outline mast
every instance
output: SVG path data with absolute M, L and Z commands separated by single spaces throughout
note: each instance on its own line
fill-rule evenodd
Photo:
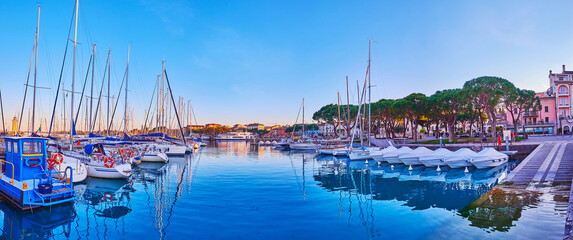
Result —
M 34 129 L 35 111 L 35 105 L 36 91 L 37 83 L 36 85 L 37 75 L 37 59 L 38 49 L 37 45 L 38 45 L 39 34 L 40 14 L 40 5 L 38 5 L 38 13 L 37 26 L 35 40 L 36 44 L 35 53 L 34 74 L 34 78 L 33 97 L 32 118 L 32 133 Z
M 130 43 L 128 46 L 127 64 L 126 71 L 126 78 L 125 95 L 125 99 L 124 118 L 124 133 L 127 133 L 127 128 L 128 120 L 127 115 L 128 117 L 128 110 L 127 106 L 128 100 L 128 94 L 127 96 L 128 90 L 128 81 L 129 63 L 130 47 Z
M 5 126 L 4 117 L 3 106 L 2 99 L 1 90 L 0 93 L 0 107 L 2 119 L 2 125 L 4 134 L 6 134 Z
M 347 129 L 346 134 L 348 135 L 345 137 L 349 137 L 350 135 L 351 130 L 350 127 L 350 116 L 349 99 L 349 91 L 348 76 L 346 76 L 346 81 L 347 99 L 347 117 L 346 121 Z
M 93 52 L 92 54 L 93 58 L 92 71 L 91 88 L 90 101 L 89 120 L 89 131 L 93 130 L 92 129 L 92 121 L 93 103 L 93 90 L 94 82 L 95 64 L 95 56 L 96 44 L 93 44 Z
M 71 95 L 70 120 L 71 121 L 70 128 L 70 150 L 72 150 L 73 144 L 73 139 L 74 117 L 74 112 L 73 110 L 74 106 L 74 102 L 75 72 L 76 54 L 77 36 L 78 10 L 79 0 L 76 0 L 76 4 L 75 11 L 76 9 L 75 17 L 75 21 L 74 42 L 73 60 L 72 81 Z
M 110 70 L 111 63 L 110 65 L 111 57 L 111 48 L 108 52 L 108 76 L 107 101 L 107 125 L 106 123 L 107 128 L 106 135 L 109 135 L 110 127 L 110 94 L 110 76 L 111 68 Z
M 372 40 L 369 40 L 369 50 L 368 69 L 368 95 L 369 93 L 368 99 L 369 103 L 368 110 L 368 146 L 371 146 L 371 140 L 370 142 L 371 134 L 371 78 L 370 80 L 371 73 L 370 69 L 371 65 L 371 55 L 370 53 Z
M 303 97 L 302 106 L 302 138 L 304 138 L 305 134 L 305 128 L 304 113 L 305 112 L 304 105 L 304 99 Z
M 337 129 L 338 137 L 340 137 L 340 120 L 341 116 L 340 111 L 340 94 L 341 93 L 337 92 L 337 97 L 338 105 L 337 103 L 338 113 L 338 120 Z
M 360 122 L 360 142 L 362 146 L 363 144 L 363 129 L 364 121 L 363 116 L 362 114 L 361 116 L 359 112 L 358 115 L 361 118 L 357 118 L 357 124 L 359 120 Z M 359 81 L 357 79 L 357 89 L 358 103 L 361 107 L 363 104 L 363 103 L 361 100 L 362 97 L 364 97 L 360 95 Z M 359 111 L 360 113 L 360 108 L 359 107 Z M 363 90 L 364 92 L 364 89 Z
M 184 145 L 185 146 L 187 146 L 186 141 L 185 135 L 184 135 L 183 131 L 178 114 L 178 113 L 177 109 L 174 109 L 174 110 L 177 120 Z M 177 108 L 176 107 L 172 92 L 172 87 L 171 89 L 170 84 L 167 74 L 164 68 L 164 72 L 167 83 L 173 106 L 173 108 Z

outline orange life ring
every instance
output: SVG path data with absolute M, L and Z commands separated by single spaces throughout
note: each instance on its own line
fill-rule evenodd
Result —
M 53 161 L 58 164 L 62 163 L 64 158 L 63 159 L 63 155 L 59 153 L 55 154 L 53 157 Z
M 106 157 L 104 161 L 104 165 L 109 168 L 112 168 L 114 165 L 114 160 L 112 158 L 108 157 Z
M 113 201 L 113 197 L 111 193 L 104 193 L 102 202 L 111 202 Z
M 121 155 L 124 155 L 125 154 L 125 150 L 123 148 L 119 148 L 121 149 L 118 149 L 118 153 Z
M 135 154 L 133 150 L 129 149 L 128 148 L 129 156 L 132 158 L 136 157 L 135 156 Z

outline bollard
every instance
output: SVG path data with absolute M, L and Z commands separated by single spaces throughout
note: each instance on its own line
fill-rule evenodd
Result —
M 25 181 L 23 184 L 23 190 L 27 190 L 27 184 Z
M 505 140 L 506 144 L 506 151 L 509 151 L 509 141 L 506 137 L 506 142 Z

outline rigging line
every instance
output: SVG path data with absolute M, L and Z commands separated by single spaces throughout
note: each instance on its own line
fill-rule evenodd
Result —
M 152 93 L 151 99 L 146 116 L 144 124 L 144 128 L 142 129 L 145 134 L 145 130 L 147 126 L 147 122 L 153 101 L 157 87 L 158 84 L 156 82 L 154 89 Z
M 76 116 L 74 120 L 74 126 L 78 125 L 77 124 L 77 120 L 79 115 L 80 115 L 80 111 L 83 100 L 84 93 L 87 82 L 88 77 L 90 70 L 90 68 L 92 61 L 93 56 L 91 56 L 89 61 L 88 66 L 86 73 L 85 79 L 82 90 L 80 100 L 78 107 L 78 109 L 76 112 Z
M 48 136 L 50 136 L 52 128 L 58 98 L 59 94 L 60 87 L 64 70 L 66 57 L 69 44 L 70 41 L 69 41 L 74 18 L 76 6 L 74 2 L 74 9 L 69 28 L 68 35 L 66 39 L 66 45 L 62 62 L 62 65 L 60 73 L 58 85 L 56 93 L 52 115 L 49 128 Z
M 298 121 L 298 119 L 300 115 L 301 110 L 303 105 L 303 103 L 300 104 L 302 105 L 300 105 L 296 120 L 291 133 L 291 139 L 295 138 L 294 137 L 294 133 L 296 129 L 296 125 Z
M 29 83 L 30 76 L 32 64 L 36 47 L 37 47 L 37 43 L 35 39 L 34 41 L 33 50 L 33 54 L 32 54 L 29 66 L 29 71 L 28 69 L 26 84 L 24 96 L 22 105 L 21 110 L 19 121 L 20 123 L 22 122 L 22 118 L 25 106 L 26 97 L 27 95 L 27 91 Z M 18 127 L 17 131 L 15 135 L 19 135 L 21 124 L 19 124 Z
M 127 72 L 127 68 L 124 74 L 124 75 L 124 76 L 119 89 L 119 93 L 115 104 L 113 109 L 112 114 L 110 121 L 110 125 L 109 125 L 108 129 L 112 129 L 114 116 L 115 116 L 116 109 L 119 102 L 120 97 L 122 88 L 123 88 L 123 84 L 125 80 L 125 75 Z
M 94 127 L 95 127 L 96 120 L 98 115 L 98 111 L 100 107 L 102 95 L 104 84 L 105 86 L 105 76 L 107 72 L 108 68 L 107 69 L 109 59 L 105 61 L 107 62 L 106 63 L 104 71 L 102 80 L 102 84 L 100 88 L 100 91 L 98 99 L 98 103 L 96 104 L 96 108 L 95 115 L 93 119 L 93 121 L 91 125 L 91 129 L 89 129 L 89 132 L 92 132 Z M 92 119 L 89 120 L 92 121 Z
M 184 146 L 187 146 L 186 140 L 180 121 L 178 113 L 175 102 L 173 97 L 172 90 L 170 86 L 170 83 L 167 75 L 166 70 L 164 67 L 165 78 L 167 82 L 173 104 L 173 107 L 177 120 L 180 130 Z

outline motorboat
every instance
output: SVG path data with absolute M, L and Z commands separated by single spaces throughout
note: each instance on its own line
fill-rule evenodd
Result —
M 48 169 L 48 162 L 47 143 L 45 138 L 33 137 L 4 137 L 6 148 L 6 159 L 1 161 L 6 165 L 4 171 L 0 172 L 0 194 L 5 201 L 25 211 L 31 209 L 44 207 L 47 208 L 60 204 L 75 201 L 77 197 L 73 187 L 73 170 L 69 167 L 60 172 L 56 172 Z M 53 173 L 57 174 L 64 174 L 65 178 L 57 180 L 52 177 Z
M 349 157 L 351 161 L 364 160 L 372 159 L 369 149 L 365 148 L 357 149 L 350 148 L 347 152 L 347 156 Z
M 399 155 L 399 160 L 406 165 L 422 165 L 422 164 L 419 159 L 421 155 L 422 156 L 430 153 L 433 152 L 433 151 L 425 147 L 419 147 L 409 152 L 404 153 Z
M 506 154 L 498 152 L 493 148 L 485 148 L 474 156 L 471 160 L 471 162 L 476 168 L 481 169 L 487 168 L 496 167 L 507 162 L 508 161 L 508 157 Z
M 389 146 L 383 149 L 376 150 L 372 150 L 371 149 L 370 154 L 375 161 L 379 162 L 383 161 L 383 155 L 386 153 L 398 150 L 398 149 L 393 146 Z
M 53 169 L 58 171 L 56 172 L 61 172 L 69 167 L 73 170 L 72 172 L 73 176 L 72 178 L 74 183 L 80 182 L 84 181 L 87 177 L 87 169 L 86 164 L 82 163 L 80 159 L 74 158 L 63 154 L 57 147 L 58 146 L 50 145 L 47 150 L 50 157 L 48 160 L 48 169 Z M 62 173 L 54 173 L 52 177 L 60 179 L 67 177 Z
M 470 167 L 474 165 L 471 162 L 471 160 L 477 153 L 467 148 L 462 148 L 447 156 L 444 160 L 444 162 L 451 168 L 455 168 Z
M 405 147 L 402 147 L 397 150 L 388 152 L 383 154 L 383 161 L 385 161 L 391 164 L 400 164 L 402 163 L 399 158 L 400 154 L 404 154 L 413 151 L 411 148 L 407 147 L 403 146 Z
M 420 162 L 427 167 L 447 166 L 447 165 L 444 161 L 445 158 L 450 155 L 454 153 L 453 152 L 445 148 L 439 148 L 430 153 L 420 156 L 419 159 Z
M 139 148 L 139 152 L 140 160 L 144 162 L 164 162 L 164 163 L 168 161 L 168 157 L 163 148 L 156 146 L 158 145 L 152 144 L 146 144 L 146 145 L 139 146 L 143 148 Z
M 303 143 L 292 143 L 289 145 L 291 150 L 317 150 L 320 146 L 319 144 L 311 143 L 307 143 L 301 142 Z
M 132 168 L 128 160 L 133 157 L 129 150 L 127 154 L 125 150 L 121 151 L 120 149 L 111 152 L 104 150 L 103 145 L 98 143 L 99 144 L 86 144 L 83 154 L 70 151 L 64 152 L 68 156 L 80 159 L 86 164 L 88 176 L 102 178 L 129 178 L 132 173 Z

